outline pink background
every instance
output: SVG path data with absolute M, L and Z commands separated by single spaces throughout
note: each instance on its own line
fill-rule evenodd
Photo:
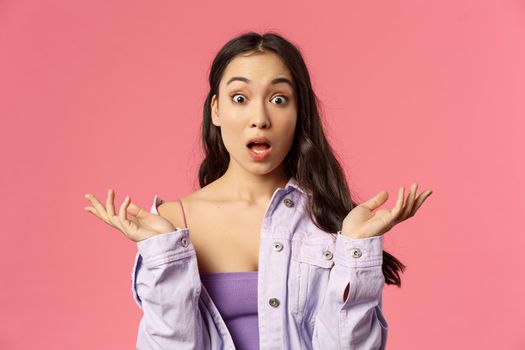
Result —
M 388 349 L 525 349 L 525 299 L 524 218 L 525 10 L 524 1 L 408 1 L 316 3 L 268 1 L 263 2 L 87 1 L 0 1 L 0 120 L 2 160 L 1 187 L 2 235 L 0 349 L 133 349 L 141 313 L 131 297 L 131 270 L 137 246 L 116 230 L 84 211 L 86 192 L 105 200 L 107 188 L 115 188 L 118 206 L 126 195 L 148 209 L 156 193 L 171 201 L 197 188 L 197 168 L 200 161 L 199 130 L 210 62 L 224 42 L 246 30 L 276 30 L 301 47 L 326 116 L 326 130 L 347 171 L 350 186 L 362 201 L 384 189 L 391 195 L 384 207 L 393 207 L 398 187 L 418 181 L 421 191 L 430 188 L 434 191 L 420 211 L 385 235 L 385 248 L 407 265 L 401 289 L 387 285 L 384 291 L 384 311 L 390 327 Z

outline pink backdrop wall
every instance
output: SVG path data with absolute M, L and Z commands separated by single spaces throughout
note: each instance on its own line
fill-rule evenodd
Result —
M 521 254 L 525 242 L 524 217 L 525 5 L 522 1 L 422 1 L 314 3 L 269 1 L 257 3 L 227 1 L 200 3 L 165 1 L 13 1 L 0 1 L 0 90 L 2 250 L 0 268 L 0 349 L 133 349 L 141 313 L 131 297 L 131 272 L 136 246 L 120 233 L 83 210 L 87 191 L 103 199 L 108 188 L 115 188 L 119 205 L 126 194 L 148 209 L 155 193 L 172 200 L 198 188 L 196 173 L 201 154 L 198 142 L 202 105 L 207 89 L 207 73 L 214 54 L 226 41 L 245 30 L 275 30 L 299 45 L 310 68 L 315 89 L 323 102 L 327 131 L 346 168 L 350 186 L 362 201 L 384 189 L 391 194 L 385 207 L 393 207 L 397 188 L 417 180 L 421 190 L 431 188 L 435 191 L 416 216 L 385 234 L 385 248 L 407 265 L 402 288 L 384 287 L 384 311 L 390 326 L 389 349 L 525 349 L 525 260 Z

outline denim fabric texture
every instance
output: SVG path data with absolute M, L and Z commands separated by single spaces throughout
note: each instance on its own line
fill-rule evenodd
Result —
M 381 304 L 384 279 L 382 271 L 383 237 L 379 236 L 363 239 L 354 239 L 339 233 L 326 232 L 316 227 L 305 211 L 309 197 L 292 176 L 283 188 L 276 189 L 266 210 L 262 226 L 259 256 L 258 295 L 259 349 L 367 350 L 386 349 L 388 326 L 383 314 Z M 176 228 L 176 230 L 151 237 L 137 243 L 137 252 L 132 273 L 132 292 L 134 300 L 143 313 L 138 328 L 136 348 L 142 350 L 236 349 L 225 323 L 201 281 L 195 252 L 187 228 Z M 164 201 L 156 194 L 150 211 L 158 215 L 157 208 Z M 349 288 L 347 299 L 343 299 L 347 284 Z

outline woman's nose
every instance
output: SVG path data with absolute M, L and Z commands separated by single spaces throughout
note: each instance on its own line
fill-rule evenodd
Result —
M 252 125 L 253 125 L 260 128 L 267 128 L 269 125 L 269 120 L 266 118 L 256 118 L 253 123 Z
M 254 112 L 254 116 L 252 121 L 252 125 L 254 125 L 258 127 L 269 127 L 270 123 L 268 112 L 266 111 L 264 106 L 259 106 Z

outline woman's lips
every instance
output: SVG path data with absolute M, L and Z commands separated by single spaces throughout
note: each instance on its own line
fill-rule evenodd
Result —
M 266 159 L 271 153 L 272 147 L 268 145 L 258 144 L 260 145 L 254 144 L 250 144 L 249 146 L 248 144 L 248 151 L 251 158 L 257 161 L 261 161 Z M 253 147 L 249 147 L 250 145 Z

